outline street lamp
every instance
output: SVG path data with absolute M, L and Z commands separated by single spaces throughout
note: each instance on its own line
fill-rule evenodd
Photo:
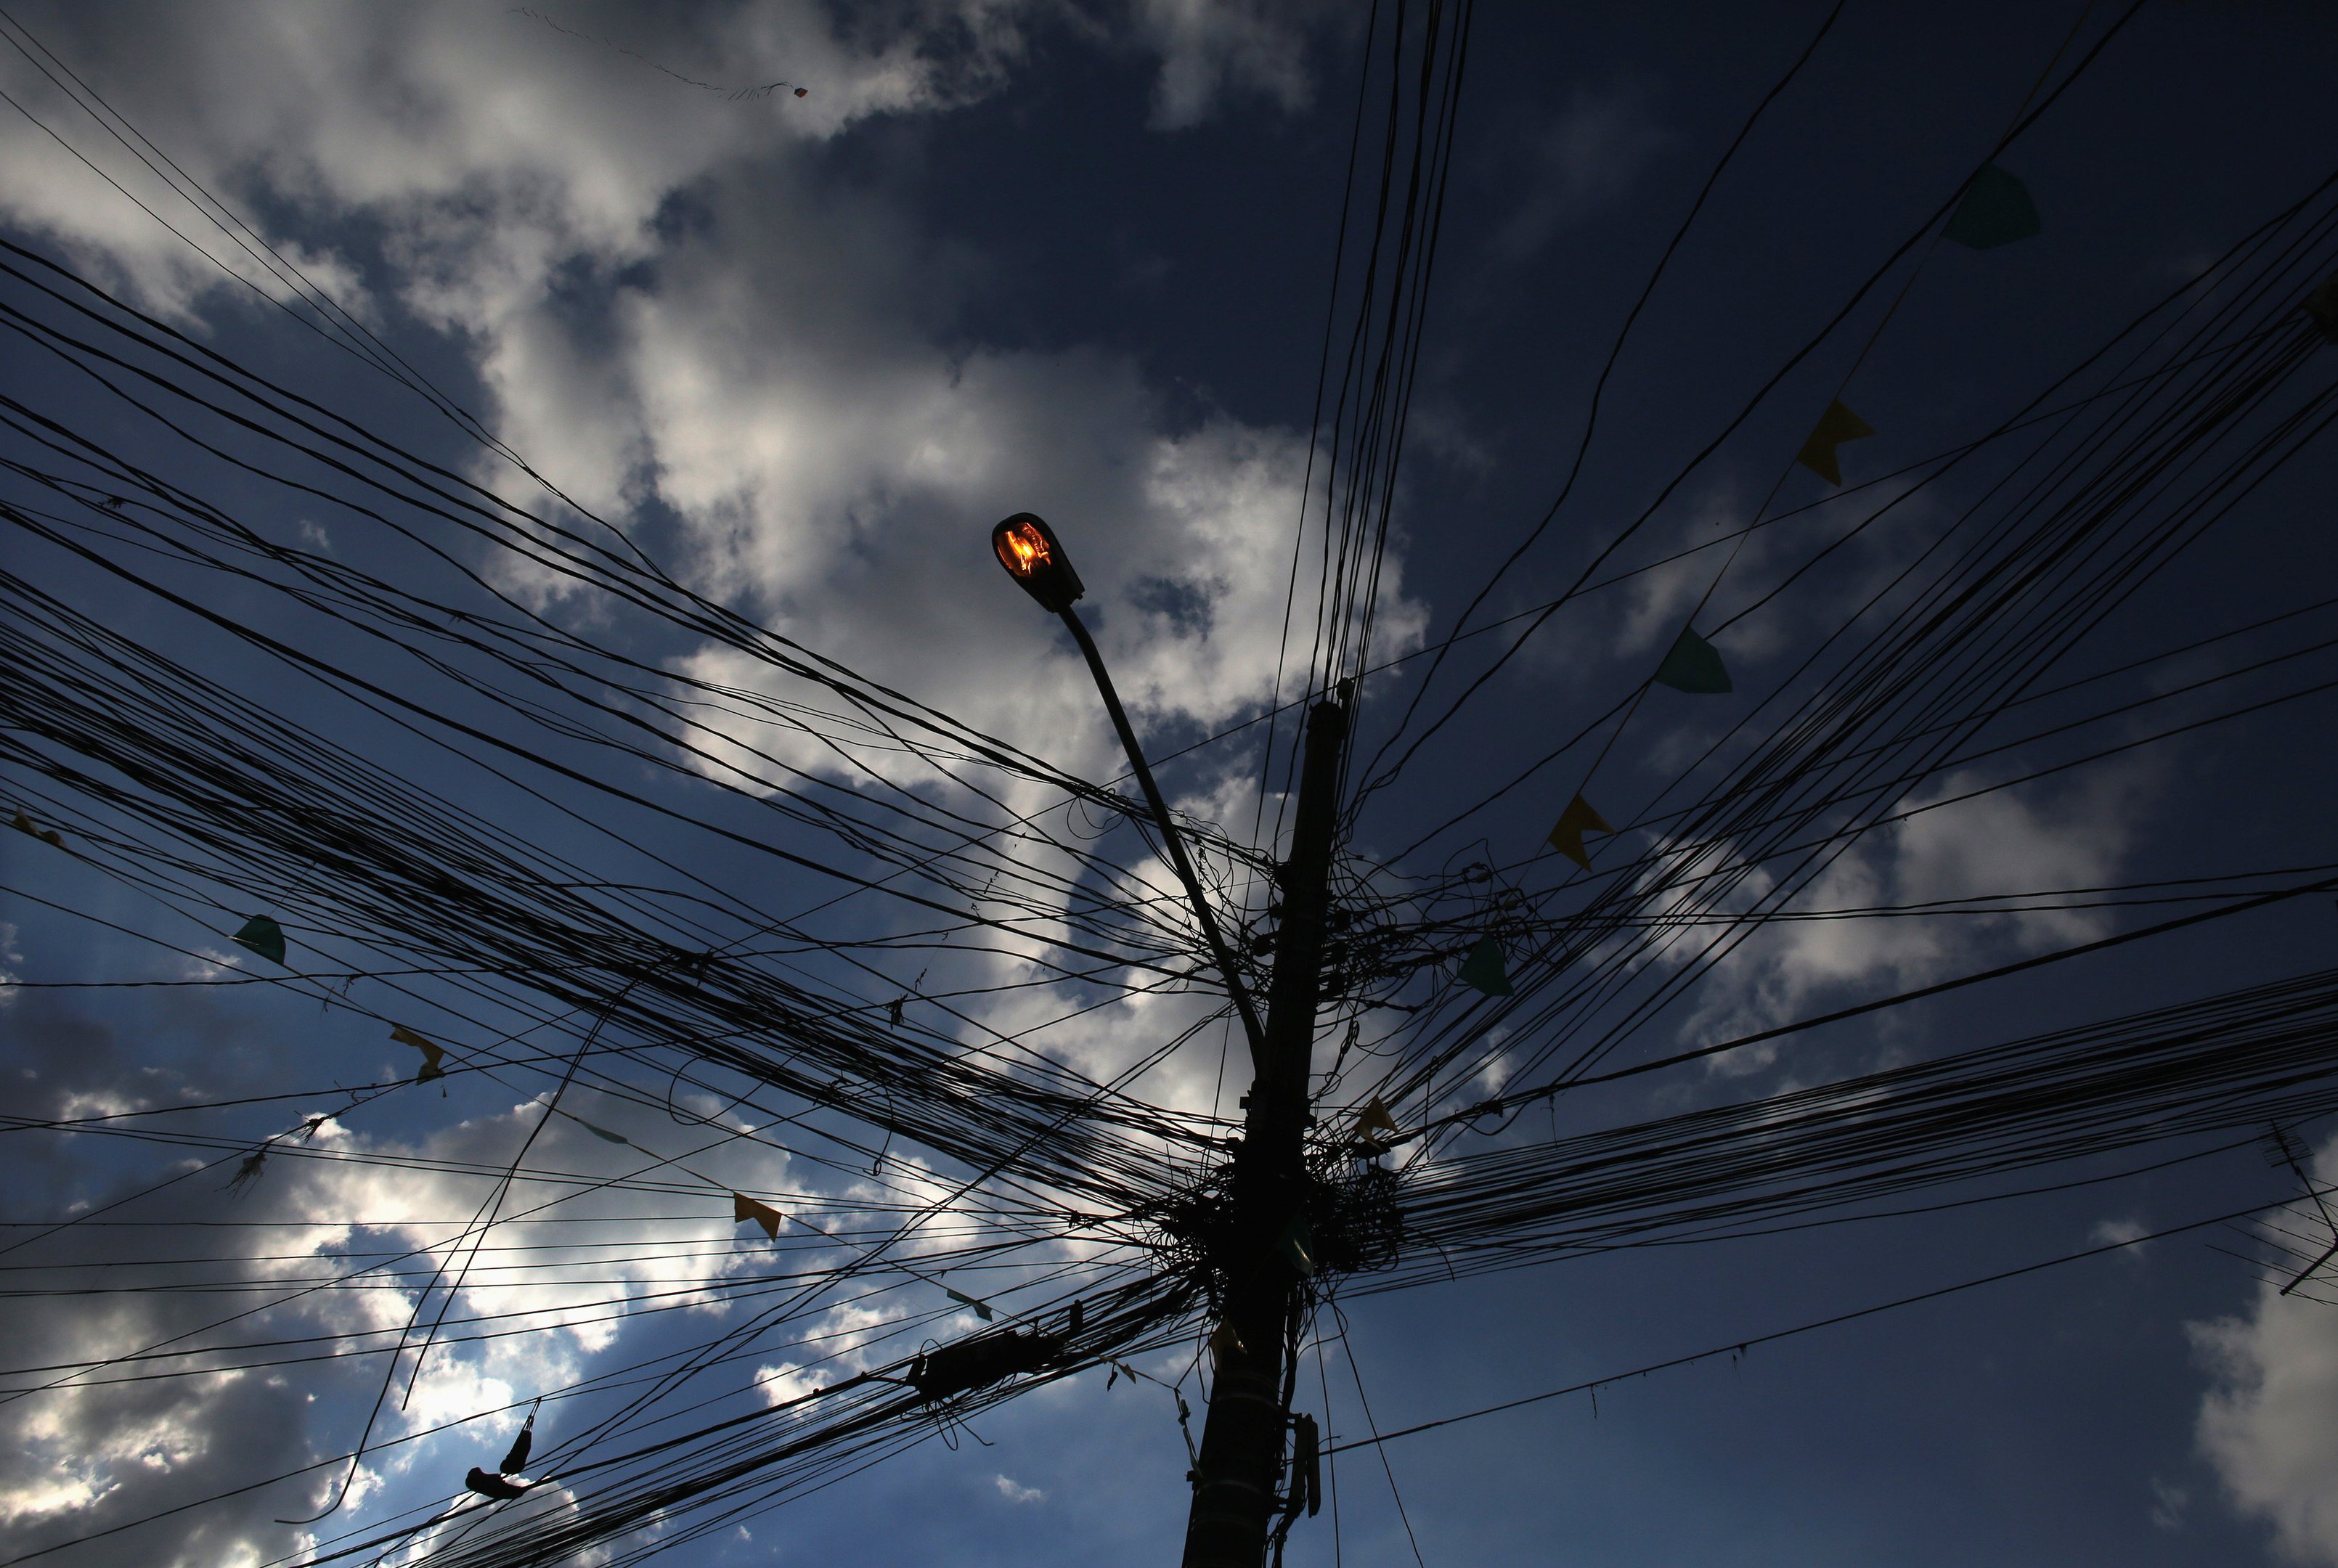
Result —
M 1074 606 L 1085 591 L 1055 533 L 1039 517 L 1022 512 L 996 526 L 992 544 L 1003 566 L 1041 605 L 1062 618 L 1086 658 L 1252 1044 L 1254 1076 L 1231 1163 L 1229 1226 L 1212 1251 L 1225 1285 L 1218 1308 L 1223 1349 L 1211 1384 L 1209 1411 L 1195 1464 L 1183 1568 L 1257 1568 L 1266 1554 L 1286 1438 L 1293 1428 L 1284 1361 L 1285 1345 L 1295 1345 L 1311 1269 L 1300 1246 L 1313 1183 L 1305 1162 L 1304 1141 L 1341 765 L 1350 727 L 1346 702 L 1327 699 L 1310 712 L 1289 858 L 1277 869 L 1283 902 L 1266 1025 L 1262 1028 L 1097 650 Z M 1287 1531 L 1300 1506 L 1295 1482 L 1280 1528 Z M 1303 1436 L 1292 1463 L 1303 1470 L 1310 1447 Z
M 1060 616 L 1086 659 L 1133 769 L 1161 832 L 1168 857 L 1181 881 L 1245 1031 L 1256 1070 L 1266 1063 L 1264 1030 L 1197 877 L 1182 837 L 1155 781 L 1095 642 L 1074 606 L 1086 589 L 1052 529 L 1036 514 L 1020 512 L 1001 521 L 992 531 L 994 551 L 1009 575 L 1044 608 Z

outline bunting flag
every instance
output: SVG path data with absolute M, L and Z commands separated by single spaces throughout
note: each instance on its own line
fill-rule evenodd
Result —
M 975 1311 L 979 1319 L 986 1322 L 992 1321 L 994 1318 L 993 1309 L 985 1302 L 963 1294 L 947 1287 L 942 1287 L 944 1294 L 950 1299 Z
M 38 828 L 19 806 L 14 813 L 13 826 L 18 830 L 38 838 L 53 847 L 63 848 L 62 836 L 55 830 Z
M 445 1076 L 442 1063 L 445 1053 L 441 1046 L 403 1025 L 395 1025 L 390 1032 L 390 1040 L 418 1049 L 424 1056 L 424 1064 L 415 1081 L 418 1084 Z
M 1726 694 L 1734 689 L 1717 650 L 1685 625 L 1655 673 L 1655 682 L 1688 694 Z
M 1243 1351 L 1244 1347 L 1231 1320 L 1221 1320 L 1208 1340 L 1208 1349 L 1212 1357 L 1213 1368 L 1222 1363 L 1226 1355 Z
M 734 1191 L 734 1223 L 752 1220 L 761 1228 L 769 1240 L 776 1240 L 777 1231 L 784 1222 L 784 1216 L 779 1210 Z
M 2042 228 L 2039 214 L 2023 181 L 1993 162 L 1983 166 L 1967 188 L 1966 193 L 1942 231 L 1943 238 L 1976 250 L 1990 249 L 2037 235 Z
M 1321 1444 L 1318 1424 L 1312 1416 L 1302 1414 L 1292 1416 L 1293 1446 L 1291 1465 L 1291 1494 L 1284 1518 L 1295 1521 L 1301 1507 L 1301 1496 L 1303 1492 L 1305 1513 L 1311 1517 L 1319 1514 L 1322 1502 Z
M 1611 836 L 1615 830 L 1578 792 L 1562 813 L 1547 839 L 1550 846 L 1587 871 L 1590 867 L 1589 857 L 1584 842 L 1585 833 L 1593 832 Z
M 1390 1142 L 1400 1135 L 1400 1129 L 1382 1100 L 1375 1094 L 1358 1115 L 1356 1128 L 1358 1142 L 1373 1154 L 1385 1152 Z
M 1302 1215 L 1292 1217 L 1278 1241 L 1278 1249 L 1284 1259 L 1303 1278 L 1312 1278 L 1317 1270 L 1311 1231 Z
M 1488 996 L 1499 997 L 1512 995 L 1512 987 L 1507 973 L 1505 956 L 1498 939 L 1489 934 L 1480 939 L 1467 956 L 1457 973 L 1457 980 L 1478 989 Z
M 466 1484 L 468 1490 L 494 1500 L 516 1500 L 536 1483 L 525 1477 L 491 1474 L 473 1465 L 467 1475 Z
M 530 1414 L 498 1468 L 498 1473 L 506 1476 L 516 1475 L 525 1468 L 532 1448 L 533 1429 L 535 1414 L 532 1409 Z
M 283 965 L 286 954 L 286 941 L 281 928 L 274 919 L 265 915 L 253 915 L 233 936 L 232 940 L 272 962 Z
M 1839 400 L 1832 401 L 1796 456 L 1796 461 L 1837 487 L 1842 484 L 1837 449 L 1844 442 L 1869 437 L 1875 434 L 1873 428 Z

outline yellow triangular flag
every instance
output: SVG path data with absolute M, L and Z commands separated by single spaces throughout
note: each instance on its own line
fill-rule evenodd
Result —
M 1400 1135 L 1400 1129 L 1382 1100 L 1375 1094 L 1358 1115 L 1356 1130 L 1360 1142 L 1377 1151 L 1385 1147 L 1386 1140 L 1392 1140 Z
M 1840 397 L 1826 407 L 1826 413 L 1822 415 L 1793 460 L 1830 484 L 1842 484 L 1842 464 L 1835 456 L 1835 447 L 1875 435 L 1875 426 L 1843 407 Z
M 734 1222 L 752 1220 L 763 1230 L 768 1239 L 775 1241 L 778 1230 L 784 1221 L 784 1217 L 779 1210 L 741 1194 L 734 1193 Z
M 445 1075 L 441 1063 L 445 1054 L 441 1046 L 403 1025 L 394 1025 L 390 1033 L 391 1041 L 417 1048 L 424 1054 L 425 1063 L 418 1076 L 416 1083 L 426 1083 Z
M 1584 840 L 1585 833 L 1612 834 L 1615 830 L 1579 793 L 1574 796 L 1547 837 L 1547 843 L 1586 871 L 1591 867 Z
M 1213 1333 L 1208 1342 L 1208 1348 L 1212 1357 L 1213 1367 L 1221 1363 L 1228 1354 L 1242 1351 L 1244 1348 L 1231 1320 L 1222 1320 Z
M 1874 436 L 1874 429 L 1840 401 L 1832 401 L 1796 456 L 1796 461 L 1838 487 L 1842 484 L 1837 448 L 1843 442 Z

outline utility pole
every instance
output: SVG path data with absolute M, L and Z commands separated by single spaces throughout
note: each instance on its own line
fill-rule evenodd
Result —
M 1217 1361 L 1197 1464 L 1183 1562 L 1185 1568 L 1261 1568 L 1268 1546 L 1288 1418 L 1286 1386 L 1306 1279 L 1314 1269 L 1304 1216 L 1311 1187 L 1304 1151 L 1339 779 L 1350 726 L 1344 701 L 1325 700 L 1310 711 L 1290 857 L 1277 870 L 1282 908 L 1266 1018 L 1261 1022 L 1092 636 L 1076 611 L 1085 587 L 1051 527 L 1035 514 L 1018 512 L 993 528 L 993 549 L 1003 567 L 1042 607 L 1059 617 L 1083 652 L 1252 1049 L 1254 1077 L 1246 1105 L 1244 1135 L 1231 1162 L 1228 1222 L 1210 1261 L 1223 1283 Z
M 1286 1358 L 1302 1305 L 1302 1218 L 1309 1182 L 1303 1157 L 1338 782 L 1350 720 L 1344 705 L 1326 700 L 1311 711 L 1290 857 L 1279 871 L 1282 906 L 1261 1061 L 1248 1098 L 1243 1140 L 1232 1162 L 1232 1234 L 1222 1332 L 1189 1516 L 1183 1568 L 1260 1568 L 1267 1547 L 1286 1427 Z

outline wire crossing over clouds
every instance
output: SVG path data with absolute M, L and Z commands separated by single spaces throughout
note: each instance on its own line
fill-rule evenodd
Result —
M 23 1092 L 0 1125 L 25 1175 L 0 1225 L 0 1298 L 16 1318 L 0 1406 L 38 1476 L 0 1497 L 11 1561 L 516 1565 L 767 1553 L 752 1527 L 915 1485 L 928 1503 L 855 1529 L 963 1529 L 937 1466 L 1013 1440 L 976 1494 L 1033 1521 L 1112 1489 L 1133 1530 L 1214 1484 L 1191 1418 L 1271 1348 L 1271 1553 L 1369 1551 L 1446 1513 L 1388 1469 L 1380 1536 L 1336 1456 L 1407 1435 L 1531 1402 L 1464 1387 L 1506 1278 L 1531 1269 L 1545 1338 L 1645 1327 L 1557 1319 L 1565 1280 L 1857 1249 L 1883 1274 L 1923 1235 L 2046 1230 L 2096 1200 L 2254 1217 L 2264 1294 L 2221 1328 L 2222 1475 L 2264 1475 L 2241 1367 L 2313 1306 L 2338 1074 L 2338 973 L 2316 928 L 2338 862 L 2306 815 L 2338 654 L 2326 560 L 2249 546 L 2323 487 L 2338 413 L 2338 171 L 2272 161 L 2139 271 L 2078 173 L 2160 23 L 2137 5 L 2061 17 L 1983 74 L 1913 76 L 1970 110 L 1930 148 L 1831 140 L 1851 64 L 1920 25 L 1833 5 L 1734 74 L 1711 142 L 1645 137 L 1667 207 L 1531 272 L 1491 223 L 1521 21 L 1438 0 L 1333 21 L 1237 6 L 1135 7 L 1113 36 L 1019 6 L 942 7 L 878 25 L 777 5 L 604 24 L 528 9 L 319 28 L 291 9 L 218 25 L 282 68 L 237 119 L 209 44 L 161 17 L 152 47 L 199 51 L 172 76 L 93 23 L 5 17 L 25 175 L 0 237 L 0 784 L 8 810 L 0 1022 Z M 1292 1170 L 1261 1220 L 1240 1010 L 1298 966 L 1315 1027 L 1291 1076 Z M 1271 115 L 1244 154 L 1335 230 L 1290 269 L 1200 116 Z M 1212 385 L 1193 300 L 1233 340 L 1304 328 L 1292 387 Z M 1754 224 L 1818 150 L 1843 166 L 1782 284 Z M 1232 225 L 1260 299 L 1229 285 L 1224 234 L 1148 258 L 1147 204 Z M 1090 613 L 1070 644 L 1000 581 L 983 533 L 998 515 L 1011 572 Z M 658 61 L 770 60 L 821 84 L 726 88 Z M 1850 1323 L 1815 1269 L 1747 1322 Z M 1271 1255 L 1292 1315 L 1261 1345 L 1243 1271 Z M 1175 138 L 1203 205 L 1128 150 Z M 2257 1512 L 2315 1551 L 2315 1515 L 2272 1492 Z M 1086 683 L 1109 657 L 1128 697 L 1107 726 Z M 1471 377 L 1509 357 L 1536 368 L 1476 404 Z M 1094 1474 L 1025 1468 L 1034 1431 Z M 1355 89 L 1312 107 L 1323 61 Z

